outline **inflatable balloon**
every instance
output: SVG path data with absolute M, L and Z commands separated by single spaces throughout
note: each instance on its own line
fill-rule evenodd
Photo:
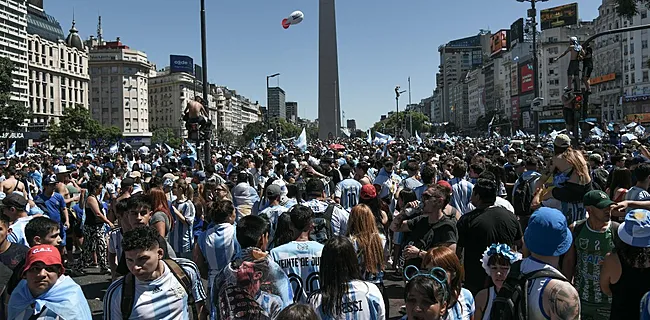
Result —
M 282 20 L 282 25 L 284 29 L 288 29 L 291 25 L 296 25 L 302 22 L 304 18 L 304 14 L 300 11 L 295 11 L 291 13 L 289 17 Z

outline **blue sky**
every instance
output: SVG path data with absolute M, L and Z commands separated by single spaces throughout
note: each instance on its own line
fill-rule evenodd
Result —
M 477 34 L 480 29 L 498 30 L 509 27 L 512 22 L 525 15 L 530 4 L 509 0 L 337 0 L 337 17 L 341 106 L 346 119 L 356 119 L 358 128 L 365 129 L 378 120 L 381 114 L 395 109 L 394 90 L 395 84 L 407 88 L 407 77 L 411 77 L 412 102 L 417 102 L 430 95 L 435 87 L 435 76 L 439 63 L 438 46 L 451 40 Z M 313 119 L 317 117 L 318 83 L 318 0 L 206 0 L 208 44 L 208 76 L 210 81 L 236 90 L 242 94 L 265 105 L 265 75 L 281 72 L 279 84 L 287 93 L 287 101 L 299 101 L 299 116 Z M 169 54 L 183 54 L 192 56 L 197 64 L 201 61 L 200 39 L 199 0 L 45 0 L 45 11 L 59 19 L 66 35 L 71 23 L 74 8 L 78 30 L 84 39 L 96 32 L 98 14 L 102 14 L 104 37 L 112 40 L 119 36 L 124 43 L 135 49 L 145 51 L 158 68 L 169 65 Z M 579 17 L 584 20 L 595 19 L 600 0 L 579 0 Z M 301 24 L 284 31 L 280 21 L 294 10 L 304 11 L 305 19 Z M 572 2 L 553 0 L 537 4 L 542 9 Z M 400 101 L 400 109 L 406 106 L 409 97 L 405 94 Z

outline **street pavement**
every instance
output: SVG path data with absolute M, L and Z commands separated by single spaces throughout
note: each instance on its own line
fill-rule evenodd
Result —
M 87 300 L 93 315 L 93 320 L 102 319 L 103 315 L 103 297 L 110 283 L 110 275 L 99 275 L 99 268 L 89 268 L 85 270 L 88 275 L 72 278 L 81 286 Z M 386 291 L 389 298 L 390 307 L 389 312 L 389 319 L 400 319 L 399 308 L 404 305 L 403 292 L 403 281 L 397 281 L 385 280 Z M 205 289 L 207 287 L 205 280 L 204 282 Z M 391 273 L 394 271 L 390 270 L 386 273 Z

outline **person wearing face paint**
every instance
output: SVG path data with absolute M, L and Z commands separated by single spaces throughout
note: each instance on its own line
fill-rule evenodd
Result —
M 91 312 L 80 286 L 74 282 L 71 278 L 64 275 L 65 270 L 58 249 L 50 245 L 39 245 L 31 248 L 27 255 L 22 280 L 11 295 L 8 306 L 8 318 L 20 320 L 43 319 L 71 319 L 88 320 L 92 319 Z
M 522 259 L 522 255 L 516 251 L 512 251 L 508 245 L 504 244 L 493 244 L 486 249 L 481 260 L 483 268 L 490 278 L 494 285 L 488 288 L 481 290 L 476 296 L 475 303 L 476 309 L 474 316 L 474 320 L 489 320 L 493 302 L 504 283 L 509 272 L 510 267 L 513 263 Z

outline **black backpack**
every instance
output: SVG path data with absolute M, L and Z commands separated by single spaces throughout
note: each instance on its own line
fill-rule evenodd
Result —
M 528 320 L 528 302 L 529 280 L 540 278 L 548 278 L 566 281 L 568 280 L 560 273 L 551 269 L 544 269 L 525 274 L 520 272 L 521 261 L 517 261 L 511 266 L 510 271 L 501 289 L 494 300 L 490 315 L 490 319 L 508 320 Z
M 525 179 L 519 178 L 519 182 L 516 188 L 513 193 L 513 205 L 516 216 L 524 216 L 531 215 L 531 204 L 533 199 L 533 195 L 531 191 L 531 179 Z
M 338 205 L 334 204 L 329 204 L 326 210 L 322 213 L 316 213 L 313 222 L 313 228 L 309 235 L 309 239 L 323 244 L 329 239 L 333 236 L 331 225 L 331 221 L 334 209 Z
M 177 262 L 172 259 L 163 259 L 163 262 L 166 263 L 172 273 L 181 284 L 188 296 L 187 302 L 192 311 L 193 319 L 199 319 L 195 303 L 195 299 L 192 288 L 193 288 L 191 279 Z M 122 287 L 121 306 L 122 319 L 128 320 L 133 310 L 134 305 L 136 301 L 135 296 L 135 275 L 129 273 L 124 276 Z

